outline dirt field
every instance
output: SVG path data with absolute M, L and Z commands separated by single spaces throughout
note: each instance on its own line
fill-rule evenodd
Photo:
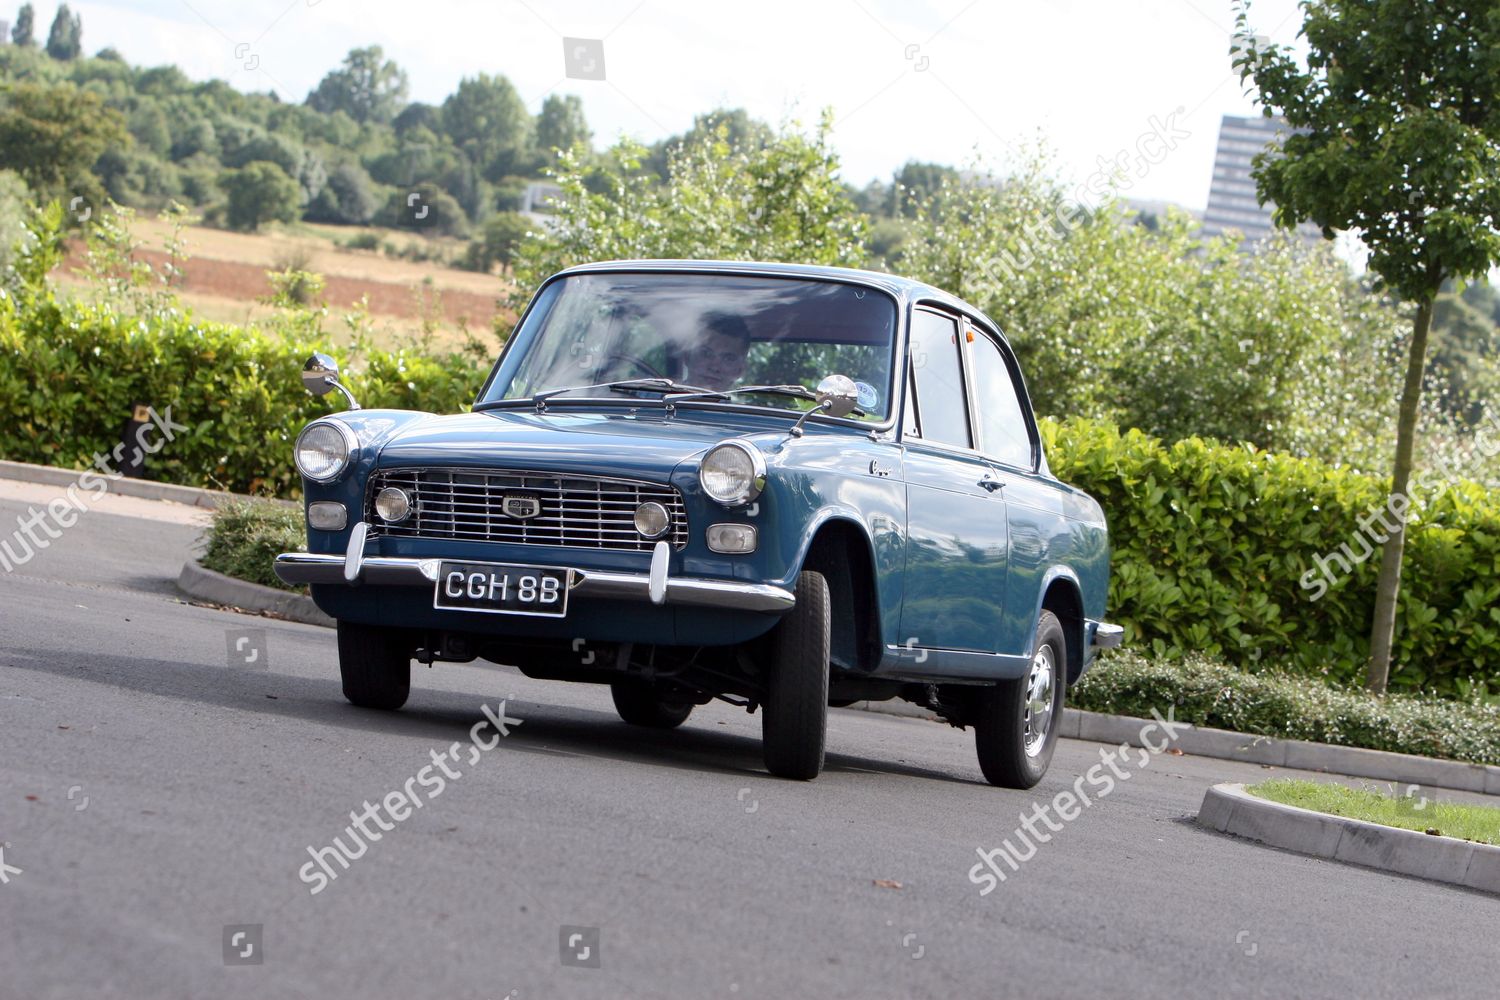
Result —
M 503 278 L 456 269 L 434 262 L 418 262 L 389 258 L 379 251 L 351 250 L 336 244 L 364 231 L 376 233 L 382 241 L 400 246 L 423 239 L 400 231 L 305 225 L 293 229 L 250 235 L 194 226 L 185 231 L 188 258 L 180 291 L 183 302 L 204 318 L 241 324 L 266 318 L 275 311 L 258 301 L 272 291 L 265 272 L 281 269 L 293 261 L 325 278 L 324 297 L 330 312 L 325 331 L 336 338 L 343 330 L 341 317 L 366 296 L 378 341 L 392 342 L 420 332 L 424 315 L 433 317 L 441 326 L 437 341 L 457 343 L 460 326 L 482 333 L 488 330 L 510 286 Z M 155 265 L 165 261 L 164 245 L 172 228 L 160 220 L 140 218 L 132 226 L 135 239 L 143 245 L 136 256 Z M 75 249 L 56 276 L 64 287 L 79 285 L 70 273 L 82 263 Z

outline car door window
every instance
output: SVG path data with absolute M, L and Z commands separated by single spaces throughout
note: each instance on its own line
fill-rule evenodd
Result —
M 1027 469 L 1034 468 L 1034 450 L 1029 428 L 1021 406 L 1015 377 L 998 343 L 982 332 L 975 330 L 972 341 L 970 358 L 975 387 L 976 420 L 981 450 L 989 456 L 1007 465 Z
M 968 449 L 972 444 L 966 410 L 966 397 L 960 365 L 958 323 L 951 317 L 921 309 L 913 313 L 911 328 L 911 365 L 921 406 L 920 419 L 920 434 L 923 439 Z

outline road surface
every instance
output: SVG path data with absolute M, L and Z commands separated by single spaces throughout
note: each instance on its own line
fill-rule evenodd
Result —
M 1466 997 L 1491 989 L 1500 900 L 1469 891 L 1302 857 L 1204 831 L 1190 822 L 1209 783 L 1289 772 L 1185 756 L 1158 755 L 1069 822 L 988 896 L 968 876 L 978 852 L 1012 837 L 1021 817 L 1099 762 L 1100 745 L 1063 740 L 1044 784 L 1026 793 L 984 785 L 968 734 L 931 722 L 849 711 L 831 713 L 827 772 L 812 784 L 774 780 L 760 766 L 759 719 L 724 704 L 698 710 L 681 731 L 648 733 L 618 722 L 605 688 L 532 681 L 509 669 L 474 666 L 415 667 L 412 701 L 395 716 L 352 708 L 340 696 L 332 631 L 187 605 L 171 585 L 198 532 L 193 511 L 143 502 L 92 511 L 0 584 L 0 993 L 9 998 L 391 998 L 852 997 Z M 459 776 L 388 830 L 316 894 L 302 876 L 310 851 L 347 837 L 350 815 L 404 787 L 503 701 L 516 726 L 488 752 L 460 755 Z M 49 488 L 0 492 L 0 533 L 8 537 L 17 518 Z

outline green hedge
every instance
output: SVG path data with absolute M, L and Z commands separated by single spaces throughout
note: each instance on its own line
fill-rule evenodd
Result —
M 1330 686 L 1320 680 L 1275 672 L 1249 673 L 1196 655 L 1174 662 L 1150 659 L 1124 651 L 1103 657 L 1069 694 L 1075 708 L 1146 718 L 1173 705 L 1176 719 L 1198 725 L 1279 738 L 1295 739 L 1488 764 L 1500 765 L 1500 708 L 1432 697 L 1396 694 L 1380 696 Z
M 305 422 L 342 406 L 341 397 L 313 398 L 301 387 L 300 369 L 307 356 L 327 344 L 297 343 L 257 331 L 195 319 L 177 310 L 143 319 L 89 304 L 34 300 L 24 308 L 0 292 L 0 458 L 66 467 L 86 467 L 96 453 L 107 453 L 119 442 L 122 426 L 136 404 L 147 404 L 189 428 L 147 461 L 150 478 L 174 483 L 292 496 L 301 488 L 290 455 L 296 435 Z M 366 350 L 350 369 L 346 380 L 362 405 L 456 412 L 471 404 L 486 372 L 468 355 L 422 356 L 402 351 Z
M 1127 643 L 1169 658 L 1192 652 L 1209 653 L 1250 669 L 1272 661 L 1291 671 L 1353 683 L 1363 678 L 1379 560 L 1379 548 L 1319 598 L 1304 583 L 1319 558 L 1347 544 L 1355 555 L 1362 553 L 1360 519 L 1386 504 L 1386 483 L 1314 461 L 1191 439 L 1168 445 L 1137 432 L 1122 433 L 1110 425 L 1075 421 L 1043 426 L 1054 473 L 1098 498 L 1108 517 L 1113 548 L 1110 616 L 1128 626 Z M 1458 694 L 1472 677 L 1500 681 L 1500 498 L 1471 484 L 1417 493 L 1410 519 L 1392 688 Z

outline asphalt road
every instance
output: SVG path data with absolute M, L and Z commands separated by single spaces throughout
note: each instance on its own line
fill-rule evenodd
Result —
M 1299 856 L 1206 832 L 1188 822 L 1212 781 L 1263 779 L 1269 769 L 1181 756 L 1160 755 L 1085 810 L 987 897 L 968 879 L 978 849 L 999 846 L 1033 804 L 1050 798 L 1099 760 L 1100 745 L 1064 740 L 1042 786 L 1026 793 L 983 784 L 968 734 L 929 722 L 846 711 L 832 713 L 827 772 L 812 784 L 771 779 L 760 767 L 759 719 L 725 705 L 700 709 L 681 731 L 651 734 L 618 722 L 605 689 L 531 681 L 510 670 L 473 666 L 415 667 L 413 700 L 396 716 L 354 709 L 341 699 L 331 631 L 185 605 L 170 584 L 198 530 L 176 514 L 149 520 L 93 511 L 28 564 L 0 576 L 0 912 L 0 997 L 256 998 L 893 997 L 1469 997 L 1493 991 L 1500 899 Z M 315 896 L 298 875 L 309 851 L 345 834 L 350 812 L 403 786 L 502 700 L 519 725 L 377 843 Z M 226 926 L 261 925 L 256 964 L 226 964 Z M 0 498 L 0 534 L 8 535 L 25 506 Z M 237 961 L 255 937 L 238 938 L 228 957 Z

